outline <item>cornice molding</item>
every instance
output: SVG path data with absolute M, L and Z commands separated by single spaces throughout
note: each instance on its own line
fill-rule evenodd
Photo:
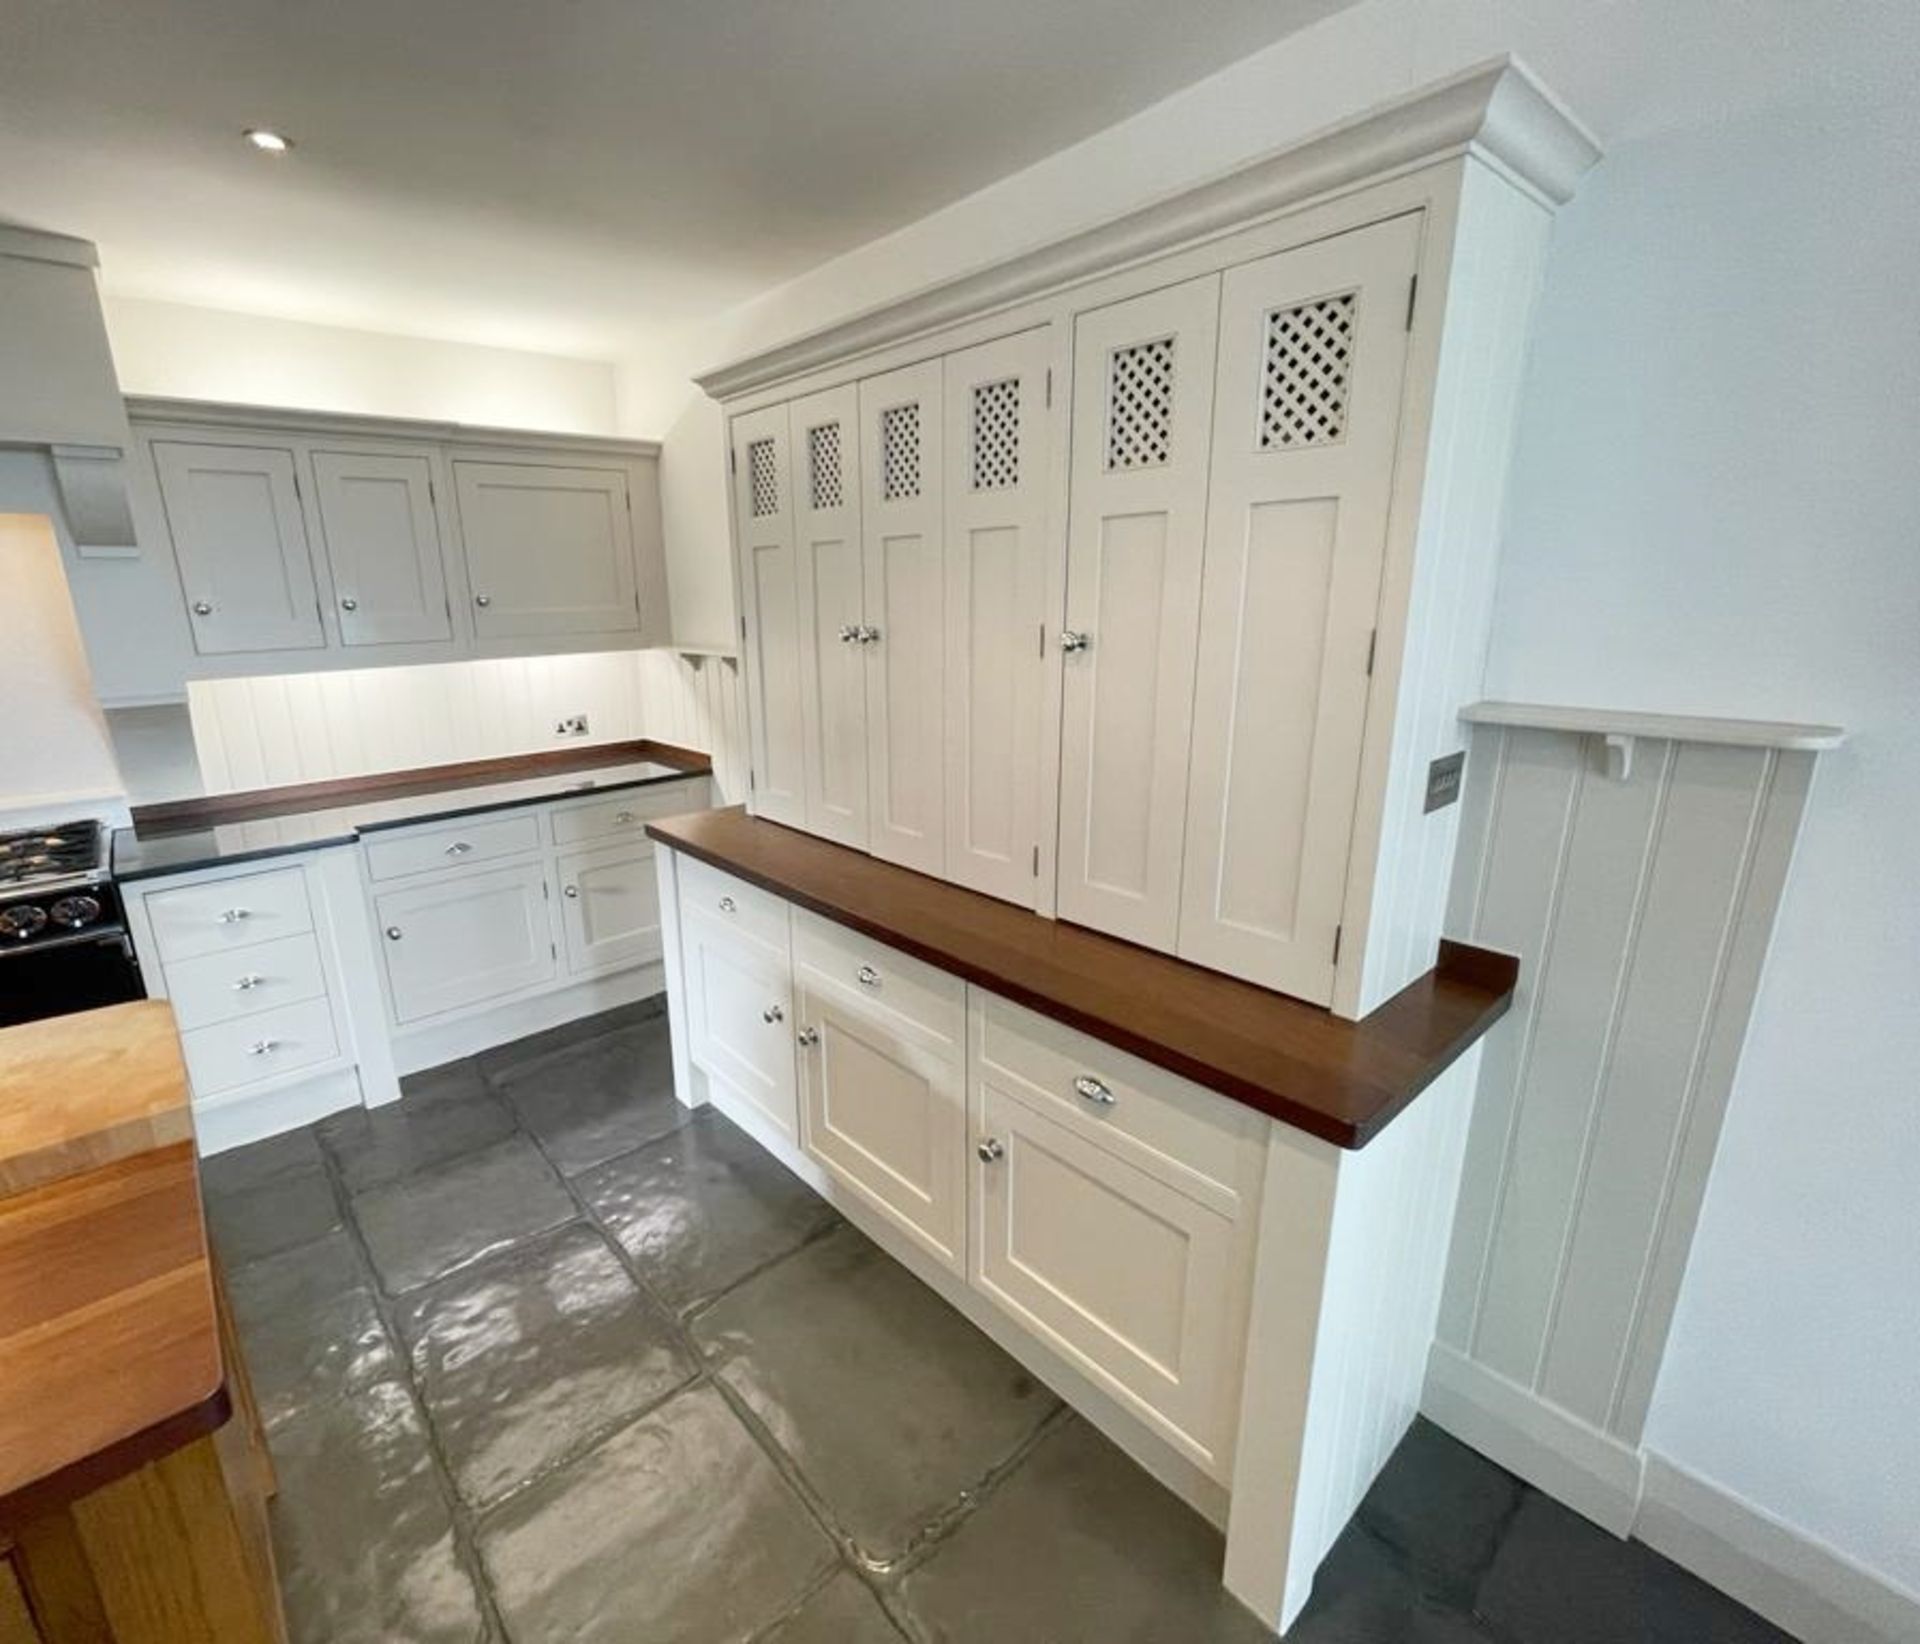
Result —
M 1410 167 L 1469 153 L 1481 156 L 1548 206 L 1563 204 L 1602 153 L 1597 139 L 1515 58 L 1503 56 L 1401 97 L 1285 147 L 1085 230 L 930 286 L 700 374 L 693 379 L 710 396 L 721 401 L 997 308 L 1044 295 L 1116 266 L 1165 252 L 1276 213 L 1304 200 Z
M 443 420 L 399 418 L 153 396 L 127 396 L 126 413 L 133 423 L 254 430 L 269 429 L 288 433 L 371 439 L 428 439 L 455 446 L 561 450 L 631 457 L 658 456 L 659 441 L 481 426 Z
M 28 259 L 93 270 L 98 268 L 99 258 L 96 246 L 91 242 L 80 238 L 8 224 L 0 224 L 0 256 Z

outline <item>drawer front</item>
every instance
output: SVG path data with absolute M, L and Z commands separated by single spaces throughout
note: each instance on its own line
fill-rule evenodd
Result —
M 706 779 L 702 777 L 669 786 L 626 791 L 590 801 L 569 802 L 550 811 L 551 840 L 558 846 L 633 836 L 641 843 L 649 843 L 643 831 L 648 820 L 687 813 L 705 807 Z
M 488 862 L 540 849 L 542 842 L 538 812 L 524 811 L 506 815 L 479 817 L 395 836 L 376 837 L 365 844 L 369 875 L 375 882 L 437 869 Z
M 810 990 L 831 994 L 881 1020 L 902 1019 L 959 1052 L 964 1043 L 966 990 L 963 980 L 801 908 L 793 911 L 793 951 L 797 979 Z
M 678 859 L 678 882 L 683 913 L 701 912 L 715 917 L 743 935 L 776 952 L 784 964 L 788 953 L 788 905 L 783 899 L 682 853 Z
M 231 1021 L 185 1031 L 180 1038 L 195 1095 L 202 1098 L 255 1081 L 270 1078 L 327 1061 L 337 1053 L 338 1042 L 329 1001 L 324 996 Z
M 696 910 L 688 915 L 682 932 L 690 1055 L 703 1070 L 752 1103 L 787 1137 L 797 1140 L 795 1034 L 792 988 L 784 954 L 776 955 L 723 916 Z
M 317 940 L 309 933 L 166 965 L 166 984 L 177 1022 L 182 1032 L 234 1020 L 326 995 L 327 985 Z
M 162 960 L 169 962 L 255 945 L 313 930 L 312 913 L 304 875 L 298 868 L 250 874 L 151 894 L 144 901 Z
M 429 884 L 390 889 L 375 899 L 395 1020 L 404 1024 L 540 986 L 551 980 L 557 965 L 543 865 L 537 862 L 445 877 Z
M 1256 1201 L 1268 1122 L 1262 1115 L 1063 1025 L 976 988 L 972 1010 L 977 1068 L 981 1077 L 1001 1084 L 1065 1125 L 1117 1151 L 1138 1167 L 1151 1171 L 1185 1190 L 1201 1193 L 1229 1215 L 1238 1216 Z

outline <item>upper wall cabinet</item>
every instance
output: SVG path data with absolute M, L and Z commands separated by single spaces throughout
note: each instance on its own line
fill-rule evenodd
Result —
M 447 641 L 453 637 L 432 457 L 416 453 L 396 454 L 315 449 L 311 452 L 316 503 L 334 584 L 342 643 L 351 646 Z
M 617 470 L 468 461 L 454 463 L 477 633 L 484 638 L 520 638 L 586 634 L 637 635 L 641 627 L 627 477 Z
M 1432 765 L 1463 747 L 1457 711 L 1480 695 L 1505 478 L 1525 346 L 1552 214 L 1598 150 L 1560 106 L 1511 63 L 1498 61 L 1131 214 L 713 372 L 701 380 L 731 415 L 757 812 L 943 877 L 1358 1017 L 1433 968 L 1459 815 Z

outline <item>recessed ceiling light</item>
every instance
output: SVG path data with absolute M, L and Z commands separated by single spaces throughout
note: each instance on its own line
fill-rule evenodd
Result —
M 243 133 L 244 139 L 257 149 L 267 153 L 280 154 L 290 150 L 293 145 L 291 140 L 283 135 L 270 129 L 258 128 L 250 128 Z

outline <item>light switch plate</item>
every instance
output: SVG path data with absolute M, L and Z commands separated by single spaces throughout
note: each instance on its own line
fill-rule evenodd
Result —
M 1429 766 L 1423 811 L 1430 814 L 1455 803 L 1459 800 L 1465 756 L 1463 749 L 1431 761 Z

